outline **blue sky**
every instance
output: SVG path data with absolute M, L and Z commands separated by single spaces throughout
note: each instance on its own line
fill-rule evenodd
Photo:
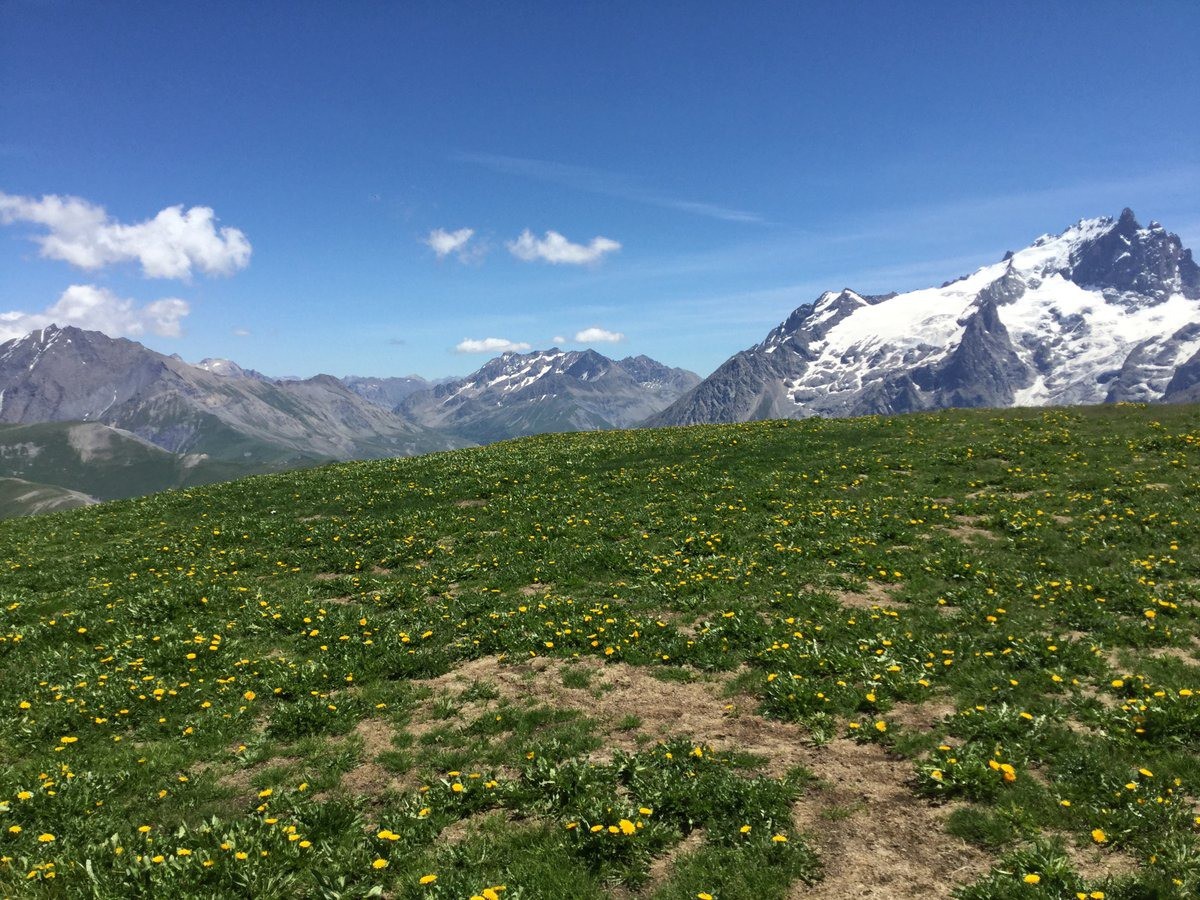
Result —
M 904 290 L 940 283 L 1085 216 L 1115 215 L 1127 204 L 1200 248 L 1200 3 L 700 3 L 96 3 L 8 0 L 0 5 L 0 223 L 0 333 L 71 316 L 190 359 L 220 355 L 272 374 L 460 375 L 485 362 L 488 337 L 541 349 L 558 337 L 617 356 L 641 353 L 706 374 L 825 289 Z

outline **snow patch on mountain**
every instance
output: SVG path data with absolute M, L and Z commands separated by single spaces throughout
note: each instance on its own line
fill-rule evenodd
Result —
M 863 295 L 849 289 L 821 294 L 814 303 L 801 306 L 757 345 L 738 354 L 649 424 L 684 424 L 777 416 L 843 415 L 939 408 L 945 406 L 1083 404 L 1128 400 L 1162 400 L 1180 367 L 1200 353 L 1200 269 L 1178 239 L 1156 222 L 1143 229 L 1128 209 L 1118 218 L 1083 219 L 1058 234 L 1044 234 L 1026 248 L 939 287 L 879 296 Z

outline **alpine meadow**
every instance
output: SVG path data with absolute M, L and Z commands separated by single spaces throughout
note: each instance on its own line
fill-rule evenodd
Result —
M 761 897 L 948 896 L 975 898 L 1189 897 L 1199 888 L 1196 746 L 1200 731 L 1194 512 L 1200 490 L 1200 411 L 1195 406 L 1116 406 L 1070 410 L 976 411 L 546 436 L 409 459 L 340 464 L 5 522 L 0 530 L 3 620 L 0 662 L 4 890 L 50 897 Z
M 333 0 L 0 0 L 0 900 L 1200 900 L 1200 2 L 861 2 Z

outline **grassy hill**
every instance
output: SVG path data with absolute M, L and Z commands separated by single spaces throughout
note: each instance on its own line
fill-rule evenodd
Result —
M 90 496 L 58 485 L 38 483 L 17 478 L 0 475 L 0 518 L 56 512 L 96 503 L 96 499 Z
M 930 415 L 547 436 L 418 458 L 329 466 L 0 523 L 0 893 L 38 896 L 619 898 L 936 897 L 989 898 L 1193 898 L 1200 889 L 1197 503 L 1200 499 L 1200 409 L 1123 407 L 1079 410 L 953 411 Z
M 303 461 L 213 460 L 202 455 L 176 455 L 153 445 L 126 431 L 93 422 L 48 422 L 24 425 L 0 424 L 0 477 L 10 484 L 0 491 L 0 518 L 54 510 L 101 500 L 126 498 L 177 487 L 204 484 L 298 464 Z M 16 480 L 33 482 L 35 487 L 22 490 Z

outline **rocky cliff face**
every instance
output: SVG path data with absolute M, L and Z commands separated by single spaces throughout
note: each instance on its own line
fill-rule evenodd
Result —
M 1128 208 L 1117 218 L 1082 220 L 1058 235 L 1045 235 L 1025 249 L 938 288 L 875 297 L 851 291 L 829 292 L 796 310 L 761 343 L 735 355 L 708 378 L 646 424 L 661 425 L 902 412 L 950 407 L 993 407 L 1190 399 L 1200 390 L 1200 269 L 1177 237 L 1155 222 L 1143 229 Z

